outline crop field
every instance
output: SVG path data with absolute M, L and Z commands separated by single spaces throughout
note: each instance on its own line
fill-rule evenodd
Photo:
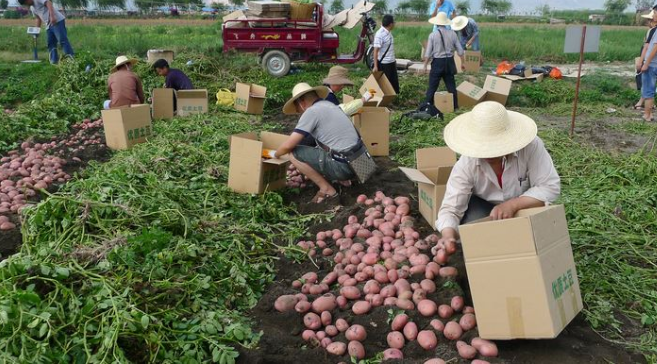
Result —
M 22 193 L 20 210 L 0 212 L 0 247 L 0 363 L 347 363 L 383 363 L 392 319 L 405 311 L 395 307 L 370 307 L 364 316 L 336 306 L 323 335 L 341 329 L 344 321 L 356 329 L 335 333 L 334 344 L 366 328 L 367 338 L 349 353 L 365 352 L 363 360 L 329 353 L 312 340 L 304 341 L 304 316 L 294 310 L 279 313 L 282 296 L 299 293 L 298 284 L 321 280 L 335 270 L 340 237 L 355 220 L 365 224 L 367 208 L 358 202 L 359 195 L 403 197 L 394 203 L 399 210 L 408 209 L 407 226 L 421 238 L 416 248 L 431 256 L 427 246 L 436 236 L 418 212 L 418 188 L 399 171 L 400 166 L 415 166 L 415 149 L 443 145 L 442 128 L 459 113 L 445 115 L 445 120 L 418 121 L 400 117 L 420 103 L 428 83 L 427 76 L 400 74 L 401 91 L 391 108 L 391 154 L 376 159 L 381 168 L 369 183 L 343 189 L 336 207 L 310 204 L 315 187 L 289 188 L 260 195 L 236 194 L 227 187 L 230 135 L 261 130 L 289 133 L 298 119 L 282 115 L 281 109 L 297 82 L 319 85 L 330 65 L 306 64 L 284 78 L 273 78 L 259 68 L 256 56 L 221 53 L 221 29 L 219 23 L 127 25 L 73 23 L 67 28 L 77 56 L 56 66 L 17 62 L 30 57 L 30 44 L 23 25 L 0 23 L 0 167 L 28 157 L 33 168 L 37 159 L 51 163 L 32 194 Z M 633 81 L 599 71 L 583 77 L 575 137 L 568 137 L 575 85 L 574 79 L 515 82 L 506 107 L 532 116 L 561 176 L 562 190 L 558 203 L 564 204 L 585 308 L 556 339 L 497 341 L 498 356 L 484 358 L 492 363 L 657 363 L 657 124 L 643 122 L 632 106 L 640 98 Z M 114 152 L 105 148 L 100 108 L 107 95 L 106 79 L 118 53 L 143 59 L 150 48 L 176 50 L 174 67 L 183 69 L 198 88 L 207 88 L 211 97 L 222 88 L 234 90 L 236 82 L 255 83 L 268 87 L 264 116 L 249 115 L 212 104 L 207 114 L 153 122 L 154 135 L 127 151 Z M 564 29 L 535 25 L 482 29 L 485 65 L 481 73 L 458 75 L 457 83 L 467 80 L 481 85 L 490 68 L 503 59 L 547 64 L 574 60 L 561 52 Z M 431 321 L 413 309 L 405 310 L 423 336 L 403 346 L 404 363 L 422 363 L 437 356 L 450 363 L 467 363 L 440 325 L 461 318 L 461 312 Z M 443 274 L 408 277 L 440 305 L 472 306 L 461 249 L 454 246 Z M 639 50 L 644 32 L 642 28 L 604 29 L 599 54 L 586 55 L 591 62 L 629 62 Z M 395 32 L 398 58 L 416 58 L 427 27 L 401 24 Z M 135 68 L 147 93 L 164 82 L 142 61 Z M 348 68 L 358 88 L 370 73 L 359 63 Z M 0 174 L 1 187 L 14 186 L 17 176 Z M 468 342 L 478 335 L 475 327 L 461 336 Z M 420 346 L 433 338 L 438 342 L 429 351 Z M 337 282 L 322 290 L 338 294 Z M 344 42 L 344 52 L 350 52 L 355 43 Z M 337 344 L 329 348 L 336 354 L 343 348 Z M 43 39 L 39 57 L 46 59 Z M 400 266 L 418 265 L 405 260 Z

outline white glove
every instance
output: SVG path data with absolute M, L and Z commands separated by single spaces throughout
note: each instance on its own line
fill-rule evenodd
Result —
M 366 102 L 370 100 L 373 96 L 369 91 L 367 91 L 361 96 L 363 97 L 363 101 Z
M 276 150 L 270 150 L 268 154 L 272 159 L 275 159 L 276 157 Z

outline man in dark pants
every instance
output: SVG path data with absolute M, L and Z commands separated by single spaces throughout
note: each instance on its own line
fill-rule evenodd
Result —
M 375 35 L 374 40 L 372 45 L 374 50 L 373 57 L 373 72 L 382 71 L 386 76 L 396 93 L 399 94 L 399 85 L 394 47 L 394 39 L 391 32 L 394 28 L 395 24 L 393 16 L 389 14 L 383 16 L 382 21 L 382 26 Z
M 439 28 L 430 34 L 424 56 L 424 67 L 425 72 L 430 61 L 431 63 L 431 69 L 429 79 L 429 87 L 426 94 L 426 101 L 432 105 L 434 104 L 434 95 L 438 88 L 441 78 L 445 83 L 447 91 L 453 95 L 454 104 L 454 108 L 458 109 L 458 102 L 456 89 L 455 74 L 457 73 L 456 64 L 454 60 L 454 50 L 461 58 L 462 69 L 464 69 L 464 51 L 456 33 L 452 30 L 447 28 L 451 23 L 446 13 L 441 12 L 435 17 L 428 20 Z

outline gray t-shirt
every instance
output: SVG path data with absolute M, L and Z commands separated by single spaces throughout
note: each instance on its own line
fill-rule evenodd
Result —
M 31 5 L 31 10 L 34 15 L 39 17 L 42 21 L 45 24 L 46 28 L 50 28 L 50 13 L 45 3 L 51 0 L 34 0 L 32 7 Z M 55 24 L 65 19 L 64 15 L 58 11 L 53 3 L 53 8 L 55 16 Z
M 649 46 L 645 55 L 645 57 L 644 61 L 646 60 L 656 45 L 657 43 L 657 36 L 653 36 L 651 40 L 650 38 Z M 649 65 L 651 67 L 657 67 L 657 56 L 655 56 Z
M 312 135 L 315 139 L 337 152 L 344 152 L 355 146 L 360 141 L 353 124 L 348 116 L 343 112 L 341 108 L 328 101 L 320 100 L 305 111 L 302 115 L 294 131 L 306 135 Z

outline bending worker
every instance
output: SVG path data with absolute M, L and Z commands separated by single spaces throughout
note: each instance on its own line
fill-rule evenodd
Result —
M 435 17 L 429 19 L 429 22 L 438 26 L 438 30 L 432 32 L 429 36 L 426 49 L 424 56 L 424 67 L 425 72 L 430 61 L 431 63 L 431 69 L 429 77 L 429 87 L 426 93 L 426 101 L 432 105 L 434 104 L 434 95 L 438 88 L 442 78 L 445 83 L 447 91 L 453 95 L 454 108 L 458 109 L 458 103 L 456 87 L 455 76 L 458 72 L 454 57 L 454 50 L 461 59 L 461 68 L 464 69 L 464 52 L 456 34 L 453 30 L 447 28 L 451 23 L 446 13 L 441 12 Z
M 108 79 L 108 89 L 110 100 L 106 101 L 104 105 L 105 109 L 144 103 L 144 94 L 141 80 L 132 70 L 132 66 L 138 62 L 134 59 L 130 59 L 125 56 L 120 56 L 116 58 L 115 65 L 111 70 L 111 74 Z
M 442 234 L 441 242 L 459 240 L 458 230 L 459 225 L 489 216 L 494 220 L 512 218 L 519 210 L 547 205 L 555 201 L 560 193 L 560 180 L 551 158 L 542 141 L 537 135 L 537 126 L 531 118 L 522 114 L 507 110 L 497 102 L 487 101 L 479 104 L 471 111 L 457 117 L 448 124 L 444 131 L 444 141 L 454 151 L 462 155 L 453 168 L 448 180 L 445 194 L 436 223 L 437 230 Z
M 474 19 L 464 16 L 458 16 L 452 20 L 452 25 L 451 27 L 460 37 L 462 47 L 469 50 L 478 51 L 480 50 L 479 35 L 479 29 L 477 24 Z
M 324 99 L 329 91 L 324 86 L 312 87 L 305 83 L 299 83 L 293 88 L 292 97 L 283 107 L 283 112 L 288 115 L 297 114 L 302 114 L 294 130 L 290 136 L 276 151 L 263 150 L 263 157 L 276 158 L 289 154 L 289 159 L 299 172 L 305 175 L 317 185 L 319 190 L 311 202 L 318 203 L 338 197 L 338 192 L 330 182 L 336 181 L 347 186 L 356 175 L 346 161 L 337 156 L 341 155 L 347 157 L 358 152 L 365 147 L 349 117 L 343 112 L 341 108 Z M 306 135 L 314 137 L 320 146 L 315 147 L 299 145 Z
M 336 94 L 346 87 L 351 87 L 355 84 L 347 77 L 348 71 L 347 69 L 341 66 L 334 66 L 331 67 L 327 76 L 323 81 L 323 83 L 328 89 L 328 93 L 325 99 L 331 102 L 336 105 L 340 105 L 340 102 L 336 95 Z

